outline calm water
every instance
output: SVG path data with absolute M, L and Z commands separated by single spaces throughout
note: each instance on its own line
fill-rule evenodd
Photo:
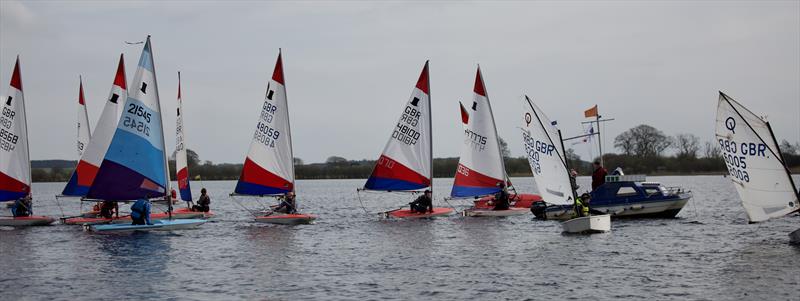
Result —
M 731 181 L 715 175 L 690 177 L 651 177 L 670 186 L 683 186 L 694 191 L 694 197 L 676 219 L 614 220 L 611 233 L 584 236 L 562 235 L 558 222 L 533 220 L 532 215 L 506 218 L 466 218 L 454 216 L 434 220 L 400 221 L 378 219 L 376 214 L 365 214 L 354 191 L 363 180 L 298 181 L 297 188 L 302 210 L 320 215 L 315 224 L 289 227 L 253 224 L 247 212 L 227 196 L 235 182 L 206 182 L 217 216 L 197 230 L 168 233 L 140 233 L 120 235 L 84 233 L 79 226 L 56 226 L 0 230 L 0 300 L 169 299 L 223 300 L 250 299 L 284 300 L 305 299 L 402 299 L 450 299 L 509 300 L 532 299 L 773 300 L 800 300 L 800 247 L 788 245 L 788 233 L 800 227 L 800 217 L 794 215 L 759 224 L 748 225 Z M 71 215 L 79 212 L 79 202 L 62 200 L 57 205 L 53 196 L 62 189 L 63 183 L 35 183 L 36 214 Z M 361 193 L 367 212 L 377 212 L 394 208 L 409 201 L 408 195 Z M 451 180 L 436 179 L 436 198 L 448 194 Z M 520 191 L 533 191 L 531 178 L 512 179 Z M 255 199 L 236 198 L 243 205 L 253 209 L 261 204 Z M 588 187 L 587 178 L 581 178 L 582 187 Z M 196 182 L 191 185 L 198 191 L 202 183 Z

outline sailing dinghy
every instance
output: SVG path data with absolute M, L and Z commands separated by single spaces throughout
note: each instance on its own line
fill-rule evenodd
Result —
M 715 135 L 733 183 L 739 195 L 748 218 L 749 222 L 754 223 L 784 216 L 793 212 L 800 210 L 800 196 L 783 157 L 770 125 L 767 121 L 753 113 L 742 105 L 723 93 L 719 92 Z M 791 233 L 790 238 L 795 243 L 800 243 L 800 229 Z
M 163 131 L 162 117 L 150 37 L 147 37 L 133 81 L 134 90 L 126 98 L 122 107 L 122 113 L 107 150 L 98 169 L 94 180 L 88 190 L 86 198 L 95 201 L 131 201 L 139 199 L 151 199 L 166 200 L 168 207 L 167 213 L 171 218 L 172 204 L 167 190 L 169 178 Z M 89 225 L 85 228 L 90 231 L 115 232 L 161 230 L 175 230 L 196 227 L 207 221 L 200 219 L 190 219 L 174 220 L 170 218 L 157 221 L 152 225 L 126 225 L 120 224 L 98 225 Z
M 29 147 L 25 106 L 19 58 L 17 57 L 6 99 L 2 100 L 2 113 L 0 117 L 0 202 L 14 202 L 18 200 L 31 197 L 31 175 Z M 18 217 L 0 216 L 0 226 L 38 226 L 51 224 L 55 219 L 50 217 L 32 215 L 32 208 L 28 208 L 31 216 Z
M 548 204 L 559 205 L 574 205 L 577 196 L 571 184 L 568 172 L 568 162 L 566 158 L 560 131 L 555 127 L 551 120 L 525 95 L 525 106 L 522 132 L 525 151 L 532 171 L 534 180 L 540 193 Z M 561 223 L 565 233 L 590 233 L 610 231 L 611 227 L 610 214 L 573 218 Z
M 182 106 L 181 81 L 180 72 L 178 72 L 177 114 L 176 123 L 176 152 L 175 156 L 176 168 L 176 174 L 179 192 L 178 198 L 186 202 L 187 207 L 177 208 L 172 215 L 180 215 L 184 218 L 192 218 L 209 217 L 213 215 L 212 211 L 206 212 L 192 211 L 191 206 L 193 203 L 190 185 L 188 163 L 187 150 L 185 146 L 185 138 L 183 121 L 184 113 Z
M 295 192 L 295 175 L 287 99 L 281 53 L 279 53 L 273 74 L 268 86 L 260 115 L 243 168 L 241 175 L 231 196 L 247 196 L 280 198 Z M 316 219 L 315 215 L 297 213 L 293 214 L 285 214 L 267 210 L 253 214 L 256 222 L 279 224 L 302 224 L 309 223 Z
M 357 191 L 409 192 L 418 193 L 425 189 L 432 189 L 432 157 L 431 108 L 429 72 L 429 63 L 426 61 L 418 80 L 389 139 L 370 176 L 364 186 Z M 386 217 L 403 218 L 427 218 L 452 214 L 453 208 L 434 207 L 432 212 L 419 213 L 401 208 L 381 213 Z
M 464 127 L 464 140 L 451 194 L 451 198 L 480 198 L 500 192 L 506 183 L 510 183 L 505 168 L 491 106 L 486 91 L 480 68 L 478 66 L 473 92 L 473 101 L 468 110 L 461 104 L 461 116 Z M 476 205 L 464 211 L 464 216 L 508 216 L 528 214 L 529 208 L 511 206 L 503 210 L 494 210 L 494 205 L 489 205 L 479 200 Z

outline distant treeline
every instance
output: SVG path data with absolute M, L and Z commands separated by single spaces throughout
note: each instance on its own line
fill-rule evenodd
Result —
M 627 174 L 726 174 L 726 166 L 719 148 L 715 143 L 707 142 L 701 146 L 699 138 L 691 134 L 679 134 L 675 136 L 666 136 L 660 131 L 648 125 L 639 125 L 617 136 L 614 140 L 614 145 L 621 153 L 606 153 L 603 157 L 606 168 L 610 170 L 620 166 Z M 302 159 L 294 158 L 297 179 L 365 179 L 370 175 L 375 164 L 375 160 L 350 160 L 337 156 L 331 156 L 323 163 L 304 164 Z M 210 161 L 201 161 L 198 153 L 187 149 L 189 172 L 193 179 L 214 180 L 235 180 L 239 178 L 243 164 L 215 164 Z M 68 181 L 76 162 L 65 160 L 43 160 L 31 162 L 33 180 L 39 182 Z M 508 156 L 509 152 L 506 143 L 501 139 L 501 151 L 505 157 L 505 166 L 509 176 L 532 176 L 527 159 L 523 157 L 515 158 Z M 785 161 L 790 168 L 796 172 L 800 171 L 800 143 L 794 144 L 782 140 L 780 147 Z M 433 163 L 434 177 L 447 178 L 454 176 L 459 158 L 434 158 Z M 570 167 L 576 169 L 580 175 L 590 175 L 592 171 L 591 163 L 580 158 L 571 148 L 566 153 Z M 175 180 L 175 160 L 169 160 L 171 176 Z M 663 155 L 669 148 L 674 150 L 673 155 Z M 599 159 L 591 157 L 592 161 Z

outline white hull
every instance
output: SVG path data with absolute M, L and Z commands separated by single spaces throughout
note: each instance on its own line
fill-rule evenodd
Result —
M 797 229 L 789 234 L 791 244 L 796 244 L 800 245 L 800 229 Z
M 607 232 L 611 230 L 611 224 L 610 215 L 593 215 L 593 216 L 574 218 L 562 223 L 563 230 L 567 233 L 594 233 Z
M 165 231 L 189 229 L 195 228 L 205 223 L 207 220 L 197 219 L 183 219 L 179 220 L 164 220 L 152 221 L 153 225 L 142 225 L 120 224 L 94 225 L 85 225 L 84 229 L 88 231 L 97 232 L 107 232 L 111 233 L 141 231 Z
M 472 208 L 464 211 L 464 216 L 477 217 L 496 217 L 513 216 L 529 214 L 530 210 L 527 208 L 519 208 L 513 207 L 506 210 L 477 209 Z
M 10 217 L 0 217 L 0 226 L 24 227 L 25 226 L 42 226 L 49 225 L 55 221 L 55 219 L 50 217 L 42 216 L 32 216 L 28 217 L 16 217 L 18 218 Z
M 602 206 L 592 206 L 591 209 L 603 212 L 616 218 L 621 217 L 651 216 L 673 211 L 678 211 L 684 207 L 690 198 L 668 200 L 635 204 L 626 204 Z M 570 220 L 573 216 L 574 210 L 571 206 L 562 210 L 547 210 L 547 220 Z

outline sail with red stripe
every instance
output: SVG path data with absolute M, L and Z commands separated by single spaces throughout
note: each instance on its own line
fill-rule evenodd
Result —
M 244 166 L 235 190 L 235 194 L 263 196 L 270 195 L 279 195 L 294 191 L 294 183 L 295 179 L 288 108 L 281 54 L 279 54 L 273 74 L 268 84 L 266 94 Z
M 176 173 L 180 197 L 181 200 L 188 202 L 192 201 L 188 168 L 187 151 L 185 145 L 184 131 L 183 118 L 184 114 L 182 107 L 181 86 L 180 71 L 178 74 L 178 88 L 177 101 L 178 105 L 177 109 L 176 128 Z
M 2 114 L 0 114 L 0 202 L 17 200 L 24 197 L 30 193 L 31 177 L 29 147 L 28 143 L 26 115 L 19 57 L 17 57 L 7 95 L 2 101 Z
M 114 132 L 113 137 L 95 178 L 87 194 L 89 198 L 120 201 L 147 198 L 166 197 L 169 177 L 166 157 L 162 117 L 151 40 L 148 36 L 143 49 L 132 84 L 134 88 L 125 100 L 119 122 Z
M 364 187 L 370 190 L 397 191 L 416 190 L 430 187 L 432 176 L 431 160 L 432 155 L 431 150 L 432 143 L 431 128 L 431 108 L 429 88 L 428 62 L 426 62 L 421 74 L 403 111 L 385 147 Z
M 495 193 L 501 190 L 501 186 L 507 179 L 495 124 L 491 107 L 486 91 L 480 68 L 478 68 L 473 92 L 473 103 L 466 108 L 466 112 L 462 109 L 461 113 L 462 121 L 466 123 L 464 127 L 464 138 L 461 150 L 461 155 L 457 169 L 451 193 L 451 197 L 476 197 Z
M 91 133 L 88 116 L 87 108 L 85 102 L 83 87 L 81 77 L 79 85 L 78 110 L 77 137 L 77 142 L 78 156 L 81 157 L 83 153 L 91 138 Z
M 68 196 L 81 197 L 86 195 L 95 178 L 103 159 L 110 144 L 117 126 L 121 112 L 121 104 L 128 97 L 124 61 L 124 57 L 121 53 L 119 60 L 114 79 L 109 95 L 105 103 L 103 110 L 90 140 L 84 150 L 82 156 L 61 195 Z

